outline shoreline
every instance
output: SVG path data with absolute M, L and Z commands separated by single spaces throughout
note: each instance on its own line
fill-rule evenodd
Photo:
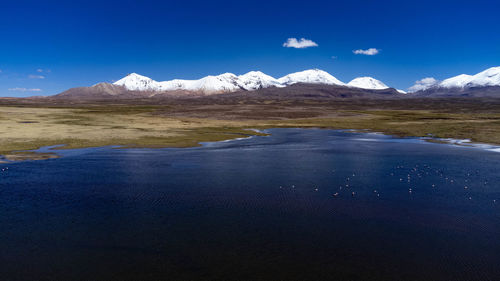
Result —
M 74 150 L 90 148 L 100 148 L 109 147 L 115 149 L 132 149 L 137 148 L 152 149 L 175 148 L 190 148 L 202 146 L 212 143 L 220 143 L 251 139 L 257 136 L 272 136 L 272 133 L 266 132 L 266 130 L 281 129 L 308 129 L 329 130 L 349 133 L 376 134 L 392 137 L 400 139 L 411 138 L 420 140 L 431 143 L 470 148 L 479 149 L 492 152 L 500 153 L 500 145 L 485 143 L 473 142 L 469 139 L 438 138 L 430 137 L 406 136 L 400 136 L 372 131 L 368 129 L 340 129 L 316 127 L 274 127 L 272 128 L 264 128 L 260 129 L 248 128 L 244 130 L 257 132 L 259 135 L 248 135 L 244 137 L 231 138 L 227 139 L 207 142 L 198 142 L 197 145 L 177 147 L 178 146 L 166 146 L 160 147 L 156 146 L 152 147 L 144 146 L 127 146 L 117 145 L 93 146 L 72 148 L 68 147 L 64 144 L 58 144 L 40 147 L 36 149 L 24 151 L 16 151 L 11 154 L 0 155 L 0 164 L 16 163 L 26 161 L 35 161 L 40 160 L 55 159 L 64 157 L 56 152 L 64 150 Z
M 491 146 L 500 145 L 500 105 L 485 109 L 483 103 L 469 104 L 466 109 L 462 103 L 451 106 L 446 111 L 427 108 L 428 104 L 421 104 L 422 109 L 403 110 L 398 108 L 399 104 L 394 105 L 380 104 L 375 108 L 372 103 L 357 106 L 343 104 L 315 103 L 308 101 L 296 104 L 286 100 L 260 104 L 186 104 L 153 106 L 131 105 L 84 105 L 67 108 L 40 106 L 0 106 L 0 154 L 12 159 L 49 158 L 53 156 L 41 155 L 33 155 L 32 151 L 45 147 L 66 144 L 53 150 L 77 148 L 98 147 L 114 145 L 126 148 L 142 147 L 147 148 L 180 147 L 196 147 L 205 142 L 224 141 L 258 135 L 266 135 L 261 130 L 273 128 L 314 128 L 379 133 L 401 137 L 433 138 L 431 142 L 440 142 L 448 139 L 461 140 L 467 139 L 479 145 L 491 144 Z

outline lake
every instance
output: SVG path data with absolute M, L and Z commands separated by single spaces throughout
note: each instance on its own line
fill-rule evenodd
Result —
M 380 134 L 316 129 L 271 129 L 268 136 L 205 144 L 201 147 L 177 149 L 133 149 L 95 148 L 60 151 L 60 159 L 0 164 L 0 274 L 2 280 L 363 280 L 500 280 L 500 153 L 480 148 L 426 142 L 417 138 L 399 138 Z

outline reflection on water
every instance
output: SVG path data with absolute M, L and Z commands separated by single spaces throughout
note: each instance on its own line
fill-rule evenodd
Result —
M 123 149 L 103 148 L 62 151 L 63 158 L 32 162 L 0 164 L 0 275 L 6 280 L 197 280 L 377 280 L 493 280 L 500 276 L 500 177 L 500 154 L 476 148 L 429 143 L 416 139 L 401 139 L 388 136 L 327 130 L 273 129 L 271 136 L 208 144 L 199 148 L 177 149 Z

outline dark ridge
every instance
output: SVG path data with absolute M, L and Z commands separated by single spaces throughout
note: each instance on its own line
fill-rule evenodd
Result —
M 483 86 L 481 87 L 477 87 L 455 88 L 446 88 L 434 87 L 426 90 L 420 91 L 411 94 L 409 95 L 420 97 L 473 97 L 483 98 L 484 97 L 500 98 L 500 86 Z
M 420 107 L 426 103 L 433 107 L 447 106 L 452 103 L 482 103 L 485 107 L 489 103 L 496 104 L 500 99 L 500 87 L 486 87 L 445 89 L 441 88 L 435 88 L 408 94 L 401 94 L 394 89 L 372 90 L 334 85 L 304 84 L 296 84 L 282 88 L 273 87 L 260 89 L 255 91 L 240 91 L 236 92 L 206 95 L 200 92 L 180 91 L 157 92 L 153 91 L 130 91 L 123 87 L 107 83 L 100 83 L 90 87 L 84 87 L 72 88 L 54 96 L 21 98 L 0 98 L 0 104 L 6 105 L 11 104 L 41 104 L 58 106 L 59 105 L 103 103 L 108 104 L 143 104 L 147 105 L 176 104 L 235 104 L 239 103 L 250 104 L 276 103 L 291 104 L 324 103 L 331 103 L 340 104 L 344 101 L 349 104 L 375 104 L 379 106 L 400 104 L 409 109 L 414 104 L 419 104 Z

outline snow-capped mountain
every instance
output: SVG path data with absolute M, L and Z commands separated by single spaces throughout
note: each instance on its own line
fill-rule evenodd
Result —
M 469 84 L 473 86 L 500 86 L 500 67 L 493 67 L 488 69 L 473 76 L 474 77 L 470 80 Z
M 279 82 L 284 85 L 290 85 L 298 83 L 319 84 L 335 85 L 339 85 L 344 86 L 345 84 L 333 76 L 326 72 L 318 69 L 313 69 L 311 70 L 307 70 L 290 74 L 287 75 L 278 79 Z
M 114 83 L 114 85 L 121 86 L 128 90 L 137 91 L 163 92 L 168 91 L 181 91 L 200 92 L 206 94 L 212 94 L 241 91 L 254 91 L 260 89 L 272 87 L 280 88 L 300 83 L 309 84 L 316 84 L 333 85 L 355 87 L 363 89 L 375 90 L 388 89 L 389 87 L 380 81 L 370 77 L 359 77 L 346 84 L 324 71 L 317 69 L 313 69 L 289 74 L 278 79 L 258 71 L 253 71 L 238 76 L 231 73 L 226 73 L 215 76 L 207 76 L 198 80 L 190 80 L 176 79 L 167 81 L 159 82 L 144 76 L 134 73 L 130 74 Z M 399 93 L 405 93 L 402 91 L 398 90 Z
M 174 91 L 178 90 L 193 91 L 200 91 L 208 94 L 228 92 L 234 92 L 240 90 L 244 90 L 251 91 L 274 86 L 277 87 L 282 87 L 284 86 L 276 79 L 259 71 L 252 71 L 239 76 L 231 73 L 227 73 L 215 76 L 207 76 L 198 80 L 189 80 L 177 79 L 166 81 L 158 82 L 147 77 L 132 73 L 112 84 L 122 86 L 128 90 L 137 91 Z
M 131 73 L 125 77 L 115 82 L 114 85 L 123 86 L 127 89 L 133 91 L 153 91 L 158 90 L 160 86 L 159 83 L 149 78 L 135 73 Z
M 359 77 L 354 79 L 347 84 L 348 86 L 366 89 L 385 89 L 389 88 L 387 85 L 380 81 L 371 77 Z
M 240 87 L 248 91 L 275 86 L 276 87 L 285 87 L 278 80 L 274 78 L 259 71 L 252 71 L 238 77 Z
M 382 82 L 371 77 L 358 77 L 346 84 L 324 71 L 317 69 L 312 69 L 286 75 L 278 79 L 258 71 L 252 71 L 238 76 L 231 73 L 226 73 L 215 76 L 207 76 L 197 80 L 191 80 L 177 79 L 159 82 L 145 76 L 133 73 L 111 84 L 107 83 L 100 83 L 90 87 L 79 87 L 69 89 L 57 95 L 58 98 L 79 99 L 120 99 L 182 97 L 196 97 L 207 95 L 237 92 L 234 96 L 245 95 L 244 91 L 259 91 L 266 95 L 287 96 L 306 98 L 313 95 L 323 98 L 327 97 L 338 98 L 353 97 L 384 98 L 406 93 L 405 91 L 394 89 Z M 441 81 L 428 77 L 415 82 L 417 83 L 408 89 L 411 94 L 418 97 L 500 97 L 500 67 L 493 67 L 474 75 L 463 74 Z M 289 87 L 291 89 L 279 89 Z
M 442 81 L 437 84 L 438 87 L 448 88 L 452 88 L 459 87 L 461 88 L 466 86 L 469 83 L 473 76 L 465 74 L 462 74 L 457 76 L 446 79 Z
M 201 79 L 197 80 L 185 80 L 177 79 L 169 81 L 158 82 L 158 87 L 155 91 L 170 91 L 177 90 L 196 91 L 200 91 L 206 93 L 232 92 L 242 89 L 238 84 L 238 76 L 231 73 L 226 73 L 216 76 L 207 76 Z
M 350 81 L 346 86 L 359 88 L 363 89 L 376 90 L 382 90 L 391 88 L 381 81 L 371 77 L 359 77 Z M 396 89 L 397 92 L 401 94 L 407 94 L 407 92 L 402 90 Z
M 421 91 L 430 89 L 449 88 L 466 88 L 479 87 L 496 86 L 500 86 L 500 67 L 492 67 L 475 75 L 462 74 L 444 80 L 442 81 L 438 81 L 432 78 L 425 78 L 428 80 L 433 79 L 434 83 L 422 83 L 423 80 L 417 81 L 416 85 L 410 88 L 416 89 L 413 91 Z

